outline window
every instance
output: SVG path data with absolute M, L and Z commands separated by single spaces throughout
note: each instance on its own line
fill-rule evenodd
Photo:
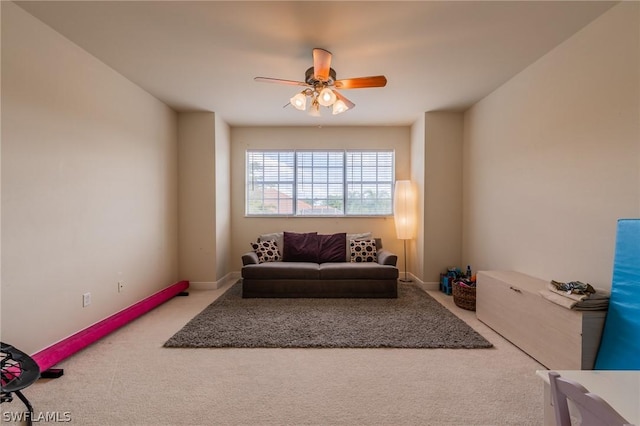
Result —
M 347 214 L 354 215 L 388 215 L 393 213 L 393 201 L 394 159 L 393 152 L 387 151 L 366 151 L 362 152 L 348 151 L 346 155 L 347 159 L 346 175 L 347 195 Z
M 293 215 L 298 216 L 391 215 L 393 202 L 394 152 L 390 150 L 378 151 L 324 150 L 272 150 L 268 151 L 246 151 L 246 215 Z
M 248 151 L 247 156 L 246 214 L 269 215 L 289 215 L 294 214 L 293 204 L 294 196 L 294 151 L 266 151 L 258 152 Z

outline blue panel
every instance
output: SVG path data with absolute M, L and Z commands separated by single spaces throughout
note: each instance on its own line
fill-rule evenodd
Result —
M 595 366 L 596 370 L 640 370 L 640 219 L 620 219 L 618 223 L 613 270 L 613 277 L 610 304 L 606 319 L 604 331 Z

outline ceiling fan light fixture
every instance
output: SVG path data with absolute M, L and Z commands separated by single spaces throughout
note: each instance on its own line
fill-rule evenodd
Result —
M 291 98 L 290 97 L 290 102 L 293 107 L 299 110 L 304 111 L 306 108 L 306 96 L 302 91 Z
M 320 91 L 318 98 L 318 102 L 320 105 L 328 107 L 334 104 L 336 100 L 336 95 L 330 88 L 326 87 Z
M 349 109 L 345 102 L 341 100 L 337 100 L 333 105 L 332 114 L 335 115 L 342 113 L 348 110 Z
M 347 89 L 356 89 L 385 87 L 387 83 L 387 78 L 383 75 L 350 78 L 337 80 L 335 70 L 331 68 L 332 54 L 324 48 L 313 48 L 313 65 L 306 70 L 304 81 L 287 80 L 283 79 L 266 77 L 255 77 L 254 81 L 283 84 L 292 86 L 305 87 L 302 91 L 290 98 L 289 102 L 285 107 L 291 104 L 295 109 L 303 111 L 307 110 L 307 104 L 309 104 L 309 115 L 320 116 L 320 106 L 332 108 L 332 115 L 340 114 L 355 107 L 354 103 L 341 94 L 338 90 Z
M 321 116 L 319 107 L 320 107 L 319 103 L 316 101 L 314 101 L 310 107 L 309 111 L 309 115 L 315 117 L 319 117 Z

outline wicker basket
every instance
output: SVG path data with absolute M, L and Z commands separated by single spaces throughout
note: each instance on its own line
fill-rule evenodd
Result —
M 474 311 L 476 310 L 476 287 L 469 287 L 461 285 L 457 281 L 453 283 L 452 288 L 453 298 L 455 305 L 463 309 Z

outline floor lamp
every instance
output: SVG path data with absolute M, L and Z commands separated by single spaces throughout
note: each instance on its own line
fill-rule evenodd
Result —
M 403 240 L 404 248 L 404 279 L 400 279 L 401 282 L 411 282 L 412 280 L 408 278 L 406 248 L 407 240 L 414 238 L 415 228 L 415 193 L 412 185 L 409 180 L 399 180 L 395 182 L 394 197 L 394 218 L 397 238 Z

